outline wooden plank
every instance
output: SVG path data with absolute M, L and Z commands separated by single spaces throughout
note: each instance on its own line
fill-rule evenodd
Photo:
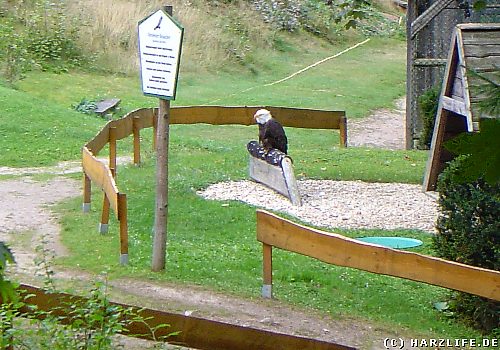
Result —
M 300 225 L 265 211 L 257 210 L 257 239 L 262 243 L 315 258 L 328 263 L 340 266 L 349 267 L 380 274 L 403 278 L 452 289 L 473 294 L 500 301 L 500 272 L 466 265 L 420 254 L 388 248 L 358 241 L 338 234 L 326 232 Z
M 111 307 L 119 307 L 129 310 L 140 315 L 144 322 L 134 322 L 124 331 L 124 335 L 150 340 L 160 339 L 166 343 L 195 349 L 214 350 L 245 350 L 249 349 L 270 350 L 286 350 L 290 349 L 313 350 L 350 350 L 355 348 L 299 336 L 290 335 L 259 329 L 241 326 L 189 316 L 114 302 L 110 302 Z M 35 314 L 33 308 L 29 304 L 37 306 L 37 311 L 50 312 L 55 315 L 60 323 L 69 323 L 71 319 L 71 305 L 81 305 L 90 301 L 86 298 L 64 293 L 48 293 L 39 288 L 23 284 L 18 289 L 22 295 L 21 299 L 27 304 L 20 310 L 24 314 L 30 314 L 36 317 L 43 317 L 39 312 Z M 170 325 L 170 327 L 159 327 L 153 336 L 150 331 L 161 325 Z M 173 332 L 179 332 L 179 334 L 168 336 Z
M 442 96 L 442 104 L 443 108 L 447 110 L 467 117 L 469 114 L 466 108 L 465 103 L 451 98 L 447 96 Z
M 411 29 L 410 34 L 411 40 L 434 18 L 454 0 L 436 0 L 433 4 L 411 23 Z
M 455 75 L 454 79 L 452 84 L 453 84 L 452 88 L 451 95 L 453 98 L 458 97 L 463 101 L 463 95 L 464 97 L 463 88 L 463 83 L 460 75 Z
M 473 118 L 470 106 L 470 101 L 469 84 L 467 75 L 467 71 L 465 65 L 465 56 L 463 38 L 463 32 L 460 30 L 456 30 L 456 40 L 458 55 L 458 61 L 456 71 L 456 75 L 461 77 L 463 85 L 463 98 L 465 106 L 466 112 L 465 117 L 466 115 L 467 127 L 467 131 L 472 132 L 473 128 L 472 123 Z
M 445 74 L 444 75 L 437 111 L 431 143 L 431 147 L 429 157 L 426 164 L 426 168 L 424 174 L 423 187 L 423 191 L 432 191 L 436 188 L 438 174 L 442 171 L 443 163 L 441 157 L 444 133 L 448 113 L 443 107 L 443 96 L 449 96 L 453 90 L 452 85 L 457 76 L 463 81 L 461 75 L 458 71 L 459 60 L 458 39 L 458 29 L 455 29 L 452 37 Z
M 478 69 L 485 71 L 484 70 L 494 71 L 495 69 L 498 70 L 498 66 L 500 66 L 500 56 L 490 56 L 488 57 L 483 58 L 473 57 L 467 57 L 465 63 L 466 61 L 466 67 L 469 69 L 479 70 Z
M 294 108 L 263 106 L 246 107 L 198 106 L 172 107 L 171 124 L 185 124 L 204 123 L 216 125 L 226 125 L 230 124 L 249 125 L 254 125 L 255 123 L 253 116 L 258 109 L 266 108 L 271 111 L 272 115 L 285 127 L 291 127 L 321 129 L 340 129 L 341 120 L 345 117 L 345 111 L 332 111 Z
M 118 219 L 118 189 L 117 187 L 110 169 L 106 165 L 95 158 L 89 150 L 85 147 L 83 147 L 82 152 L 82 163 L 83 169 L 85 173 L 92 181 L 94 183 L 105 192 L 108 199 L 109 199 L 111 208 L 113 209 Z
M 468 28 L 465 24 L 461 24 L 456 26 L 461 32 L 463 36 L 463 41 L 465 45 L 473 44 L 478 45 L 498 45 L 500 42 L 500 25 L 496 24 L 497 25 L 482 26 L 482 27 L 478 24 L 471 24 Z
M 85 144 L 85 147 L 92 152 L 93 155 L 97 156 L 100 151 L 106 146 L 109 139 L 109 128 L 110 122 L 108 122 L 89 142 Z
M 103 115 L 112 110 L 116 108 L 117 106 L 121 101 L 121 100 L 117 98 L 113 98 L 111 99 L 107 99 L 97 102 L 96 105 L 95 113 Z
M 283 175 L 288 192 L 288 196 L 293 205 L 300 206 L 302 205 L 302 202 L 298 188 L 296 179 L 294 173 L 293 164 L 290 158 L 288 156 L 282 160 L 281 165 Z
M 445 59 L 434 59 L 422 58 L 418 58 L 420 59 L 415 59 L 414 64 L 414 66 L 425 67 L 445 66 L 447 62 L 447 60 Z
M 474 44 L 470 44 L 464 45 L 464 50 L 466 57 L 483 58 L 493 56 L 500 56 L 500 38 L 498 44 L 493 44 L 479 45 L 474 42 Z M 500 36 L 500 31 L 499 34 Z
M 274 107 L 268 106 L 267 108 L 284 126 L 291 127 L 314 129 L 340 129 L 340 125 L 346 113 L 342 111 L 334 111 L 318 110 L 280 107 Z
M 289 198 L 289 194 L 286 182 L 285 181 L 281 167 L 269 164 L 263 160 L 254 157 L 250 155 L 249 158 L 249 176 L 254 180 L 265 185 L 288 198 Z

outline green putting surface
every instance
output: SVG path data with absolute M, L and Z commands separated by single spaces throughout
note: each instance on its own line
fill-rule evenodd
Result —
M 421 245 L 424 243 L 417 239 L 408 238 L 402 237 L 363 237 L 357 239 L 359 240 L 368 243 L 376 244 L 391 248 L 403 249 L 416 247 Z

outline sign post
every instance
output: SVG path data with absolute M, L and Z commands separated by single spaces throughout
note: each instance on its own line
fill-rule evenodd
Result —
M 157 132 L 156 197 L 152 265 L 152 271 L 159 271 L 165 269 L 168 210 L 168 153 L 169 133 L 170 101 L 175 99 L 183 35 L 183 27 L 172 18 L 172 6 L 166 6 L 139 22 L 138 29 L 139 52 L 142 89 L 145 95 L 159 97 L 159 106 Z

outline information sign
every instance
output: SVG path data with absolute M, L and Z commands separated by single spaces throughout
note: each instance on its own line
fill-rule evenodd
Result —
M 161 9 L 141 21 L 138 26 L 138 35 L 140 66 L 142 89 L 144 94 L 164 99 L 173 100 L 175 97 L 184 28 L 162 9 Z

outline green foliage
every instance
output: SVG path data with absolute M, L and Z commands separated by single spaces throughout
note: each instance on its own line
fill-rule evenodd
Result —
M 27 295 L 25 301 L 5 302 L 9 300 L 5 298 L 0 306 L 0 348 L 3 349 L 11 346 L 22 349 L 59 350 L 73 349 L 78 350 L 102 350 L 115 349 L 119 346 L 114 336 L 127 332 L 127 327 L 133 323 L 142 323 L 148 331 L 150 336 L 156 341 L 161 341 L 165 339 L 157 339 L 156 334 L 159 329 L 168 328 L 168 324 L 161 324 L 154 326 L 150 326 L 147 319 L 141 316 L 137 309 L 111 304 L 107 289 L 107 276 L 102 280 L 97 280 L 86 298 L 72 298 L 68 303 L 61 303 L 60 309 L 47 311 L 39 310 L 29 302 L 31 295 Z M 47 292 L 52 293 L 57 291 L 54 287 L 53 274 L 45 241 L 37 250 L 40 256 L 35 262 L 39 269 L 43 271 L 46 281 Z M 21 315 L 20 308 L 31 308 L 31 313 Z M 54 311 L 62 312 L 63 316 L 55 315 Z M 29 326 L 22 320 L 29 319 Z M 172 331 L 167 337 L 177 333 Z
M 27 49 L 32 53 L 33 57 L 42 70 L 49 70 L 57 72 L 64 71 L 81 63 L 82 59 L 81 53 L 77 45 L 78 35 L 78 25 L 75 19 L 67 17 L 66 1 L 60 0 L 56 1 L 50 0 L 39 0 L 34 2 L 33 6 L 27 12 L 25 16 L 27 43 Z
M 22 75 L 33 66 L 33 61 L 30 59 L 28 51 L 25 37 L 21 34 L 15 31 L 15 24 L 12 19 L 6 18 L 2 18 L 0 25 L 0 74 L 7 82 L 11 84 L 24 76 Z
M 4 243 L 0 241 L 0 300 L 3 302 L 8 302 L 16 299 L 16 293 L 13 284 L 8 280 L 4 276 L 7 263 L 15 263 L 14 257 L 11 251 Z
M 438 233 L 434 238 L 434 244 L 437 254 L 446 259 L 494 270 L 500 270 L 500 210 L 500 183 L 490 185 L 481 178 L 469 183 L 457 182 L 464 170 L 464 162 L 468 158 L 460 157 L 451 163 L 441 176 L 438 184 L 440 213 L 437 224 Z M 454 312 L 482 329 L 489 331 L 500 327 L 500 303 L 482 298 L 461 293 L 455 293 L 450 304 Z
M 74 104 L 72 107 L 77 111 L 81 113 L 87 114 L 94 115 L 96 110 L 97 106 L 96 100 L 89 99 L 83 98 L 78 104 Z
M 280 0 L 258 0 L 253 1 L 255 9 L 260 13 L 264 21 L 273 25 L 278 29 L 293 32 L 303 29 L 318 36 L 332 40 L 338 37 L 343 30 L 354 28 L 360 28 L 364 35 L 378 35 L 382 33 L 394 32 L 394 29 L 389 30 L 388 21 L 375 10 L 371 5 L 370 1 L 364 0 L 350 0 L 330 1 L 308 0 L 304 1 L 296 0 L 278 1 Z
M 478 73 L 473 70 L 469 70 L 470 74 L 484 81 L 486 83 L 475 87 L 478 95 L 482 95 L 479 105 L 480 112 L 494 117 L 500 115 L 500 84 L 492 79 L 483 74 Z M 496 71 L 492 73 L 492 77 L 495 76 L 497 80 L 500 80 L 500 67 L 496 67 Z
M 435 87 L 428 90 L 418 97 L 418 105 L 420 110 L 420 114 L 422 121 L 422 129 L 419 140 L 419 149 L 428 149 L 430 148 L 438 106 L 440 94 L 440 87 Z
M 461 171 L 454 174 L 456 182 L 472 182 L 479 178 L 484 178 L 485 181 L 492 185 L 500 183 L 500 119 L 481 119 L 481 131 L 478 133 L 464 133 L 453 139 L 445 143 L 445 147 L 453 153 L 459 155 L 465 155 L 461 162 Z
M 47 0 L 35 0 L 33 1 L 23 1 L 6 11 L 5 16 L 0 24 L 0 57 L 3 62 L 1 67 L 3 77 L 7 82 L 12 83 L 23 77 L 23 73 L 35 67 L 48 71 L 59 72 L 66 71 L 70 68 L 82 65 L 86 60 L 77 44 L 78 38 L 78 28 L 82 25 L 81 18 L 74 18 L 67 15 L 66 1 L 60 0 L 55 1 Z

